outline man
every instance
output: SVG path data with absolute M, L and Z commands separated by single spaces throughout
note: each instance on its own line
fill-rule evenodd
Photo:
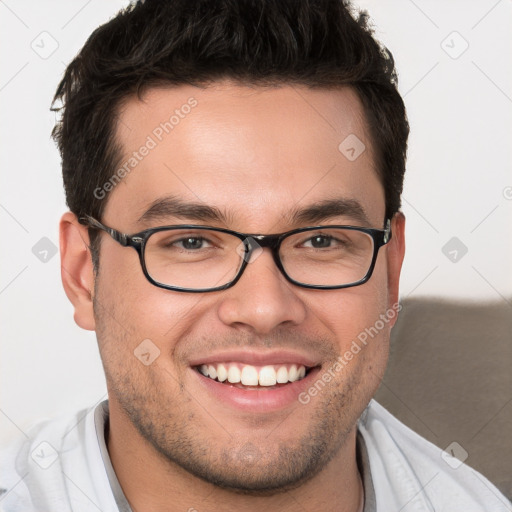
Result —
M 373 40 L 365 15 L 355 16 L 340 2 L 253 1 L 181 2 L 146 0 L 128 8 L 93 34 L 66 72 L 55 97 L 63 102 L 63 118 L 53 131 L 62 155 L 64 183 L 70 212 L 64 214 L 60 223 L 63 284 L 79 326 L 96 332 L 110 399 L 83 413 L 38 425 L 31 431 L 29 440 L 4 452 L 4 511 L 158 511 L 309 510 L 350 511 L 511 510 L 506 500 L 489 481 L 465 465 L 454 470 L 441 459 L 441 451 L 405 427 L 372 399 L 386 368 L 390 332 L 399 311 L 399 276 L 405 249 L 403 214 L 399 211 L 405 161 L 408 126 L 391 55 Z M 378 333 L 363 343 L 360 334 L 370 327 Z

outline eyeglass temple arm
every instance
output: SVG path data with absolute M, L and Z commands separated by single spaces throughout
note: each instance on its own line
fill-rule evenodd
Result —
M 103 224 L 92 217 L 88 215 L 84 215 L 86 216 L 80 218 L 81 221 L 85 221 L 89 226 L 102 230 L 106 232 L 115 240 L 122 245 L 125 246 L 129 245 L 129 241 L 127 235 L 120 232 Z
M 391 219 L 388 218 L 386 221 L 384 232 L 383 244 L 387 244 L 391 239 L 392 238 L 391 225 Z

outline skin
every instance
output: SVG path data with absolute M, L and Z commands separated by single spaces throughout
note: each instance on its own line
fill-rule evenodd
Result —
M 238 283 L 230 289 L 213 293 L 189 294 L 159 289 L 148 282 L 142 273 L 137 253 L 102 234 L 99 275 L 94 277 L 86 230 L 69 211 L 60 220 L 63 286 L 75 309 L 74 319 L 81 328 L 95 330 L 107 379 L 110 409 L 109 454 L 124 493 L 135 511 L 214 510 L 218 511 L 295 510 L 358 511 L 361 491 L 355 455 L 356 423 L 380 383 L 387 361 L 392 320 L 306 406 L 298 402 L 272 414 L 253 414 L 222 405 L 200 389 L 189 362 L 194 356 L 230 348 L 249 348 L 253 350 L 296 349 L 319 358 L 324 373 L 350 346 L 353 340 L 398 301 L 398 283 L 404 252 L 404 216 L 399 212 L 392 220 L 392 242 L 380 249 L 373 276 L 366 284 L 342 290 L 309 290 L 292 285 L 279 273 L 268 248 L 249 265 Z M 252 88 L 225 81 L 203 89 L 188 86 L 149 89 L 141 100 L 130 97 L 122 106 L 116 135 L 127 156 L 142 145 L 152 130 L 192 96 L 199 103 L 108 195 L 102 222 L 123 232 L 134 233 L 151 226 L 184 223 L 187 219 L 141 224 L 136 221 L 154 199 L 171 194 L 190 201 L 199 201 L 229 212 L 229 224 L 210 224 L 249 233 L 280 233 L 300 226 L 290 225 L 285 216 L 289 211 L 335 195 L 358 200 L 364 208 L 372 227 L 383 228 L 385 208 L 384 190 L 374 167 L 374 156 L 360 101 L 351 89 L 328 90 L 303 87 Z M 366 150 L 353 163 L 343 156 L 337 145 L 353 132 L 366 144 Z M 161 354 L 151 365 L 145 366 L 132 354 L 141 341 L 150 338 Z M 329 220 L 323 224 L 358 224 L 347 216 Z

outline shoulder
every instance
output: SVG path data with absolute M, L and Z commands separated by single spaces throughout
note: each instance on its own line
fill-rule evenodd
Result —
M 459 445 L 453 444 L 448 452 L 442 450 L 407 427 L 373 399 L 359 421 L 359 430 L 363 436 L 367 449 L 378 509 L 384 503 L 389 510 L 416 511 L 444 511 L 463 510 L 467 512 L 512 512 L 512 506 L 505 496 L 485 477 L 465 464 L 460 462 L 456 456 L 464 453 Z
M 69 491 L 76 485 L 88 490 L 88 467 L 91 461 L 98 458 L 95 453 L 96 432 L 93 407 L 70 414 L 37 422 L 22 435 L 8 445 L 0 448 L 0 458 L 2 462 L 0 470 L 0 512 L 62 512 L 74 509 L 74 505 L 88 500 L 77 492 Z

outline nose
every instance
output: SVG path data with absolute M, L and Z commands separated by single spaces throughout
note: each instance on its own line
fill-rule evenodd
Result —
M 267 334 L 283 324 L 298 325 L 303 322 L 306 316 L 305 306 L 296 293 L 294 285 L 288 282 L 278 269 L 275 263 L 269 248 L 264 248 L 260 255 L 249 263 L 239 281 L 232 287 L 222 292 L 223 296 L 218 309 L 218 316 L 224 324 L 231 326 L 245 327 L 257 334 Z

